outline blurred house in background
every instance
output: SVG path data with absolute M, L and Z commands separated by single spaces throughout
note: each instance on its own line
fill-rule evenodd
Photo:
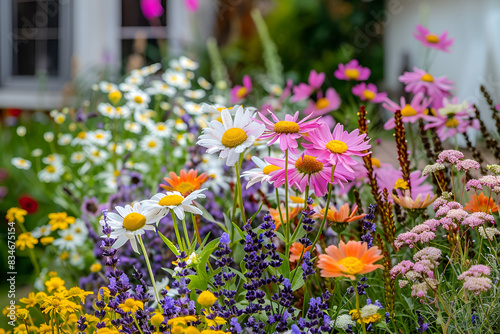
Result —
M 182 0 L 1 0 L 0 8 L 0 108 L 45 109 L 57 108 L 68 104 L 67 99 L 73 96 L 79 87 L 103 78 L 112 79 L 118 77 L 121 72 L 140 67 L 148 63 L 160 61 L 166 54 L 167 46 L 170 54 L 179 54 L 185 45 L 190 44 L 193 34 L 188 23 L 195 19 L 196 13 L 191 13 Z M 202 1 L 199 5 L 203 11 L 203 18 L 200 29 L 205 38 L 210 34 L 216 10 L 212 1 Z

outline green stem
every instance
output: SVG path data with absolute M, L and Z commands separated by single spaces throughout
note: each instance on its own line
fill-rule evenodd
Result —
M 190 247 L 191 245 L 189 243 L 190 241 L 188 233 L 186 224 L 185 220 L 185 216 L 184 219 L 182 221 L 185 237 L 186 242 L 187 250 L 188 248 L 190 252 L 191 251 Z
M 331 183 L 330 181 L 329 187 L 327 201 L 324 215 L 320 228 L 312 245 L 311 251 L 312 249 L 312 252 L 315 248 L 316 243 L 317 243 L 322 232 L 325 224 L 326 222 L 328 212 L 331 199 L 331 195 L 333 187 L 334 174 L 335 170 L 335 164 L 332 168 Z
M 173 220 L 174 229 L 177 241 L 178 244 L 181 252 L 184 251 L 184 246 L 183 241 L 181 237 L 178 229 L 176 216 L 174 211 L 171 208 L 170 212 Z
M 135 316 L 134 314 L 133 317 L 133 318 L 136 325 L 138 329 L 141 334 L 144 334 L 139 325 Z
M 289 160 L 288 149 L 286 149 L 285 152 L 285 203 L 286 221 L 284 226 L 285 240 L 285 259 L 289 259 L 290 237 L 290 228 L 289 213 L 288 200 L 289 202 L 288 193 L 289 188 L 288 179 L 288 162 Z
M 191 213 L 193 224 L 194 229 L 197 239 L 199 245 L 201 248 L 201 244 L 202 242 L 201 237 L 199 233 L 198 225 L 197 225 L 195 217 L 193 213 Z
M 351 280 L 354 290 L 356 299 L 356 310 L 359 317 L 360 322 L 361 322 L 363 333 L 366 334 L 366 331 L 365 324 L 361 316 L 358 290 L 357 289 L 357 284 L 356 282 Z
M 160 313 L 163 313 L 163 309 L 160 303 L 159 293 L 158 292 L 156 286 L 155 279 L 153 274 L 148 256 L 142 240 L 141 235 L 138 235 L 138 238 L 140 246 L 142 250 L 147 267 L 151 280 L 153 288 L 155 293 L 155 297 L 157 301 L 159 309 L 160 309 Z
M 241 174 L 240 176 L 241 169 L 241 165 L 242 159 L 240 159 L 240 161 L 236 164 L 237 184 L 237 188 L 239 189 L 239 193 L 238 194 L 240 210 L 242 219 L 243 225 L 246 224 L 247 220 L 246 218 L 245 211 L 243 203 L 243 198 L 241 186 Z

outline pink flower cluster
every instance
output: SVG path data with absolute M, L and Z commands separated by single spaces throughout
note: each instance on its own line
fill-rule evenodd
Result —
M 395 249 L 400 249 L 403 245 L 408 245 L 409 248 L 413 248 L 417 242 L 425 243 L 433 240 L 436 236 L 429 226 L 425 224 L 421 224 L 414 227 L 411 231 L 403 233 L 397 236 L 394 242 Z
M 490 214 L 488 214 L 484 212 L 475 212 L 466 217 L 462 222 L 462 224 L 474 228 L 478 226 L 481 226 L 488 222 L 489 223 L 494 224 L 495 222 L 494 217 Z
M 438 155 L 438 159 L 435 161 L 439 163 L 449 162 L 450 164 L 454 164 L 458 162 L 460 160 L 464 158 L 464 154 L 462 152 L 455 150 L 444 150 Z
M 473 169 L 477 170 L 480 169 L 481 166 L 480 165 L 477 161 L 470 159 L 466 159 L 462 160 L 459 160 L 455 165 L 456 169 L 460 171 L 470 171 L 468 170 Z
M 492 287 L 492 283 L 491 279 L 485 276 L 489 276 L 491 271 L 489 266 L 481 265 L 474 265 L 457 277 L 459 278 L 457 279 L 464 280 L 464 289 L 472 292 L 478 295 L 482 292 L 486 292 Z

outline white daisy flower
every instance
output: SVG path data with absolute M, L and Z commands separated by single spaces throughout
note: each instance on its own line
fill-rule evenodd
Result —
M 201 89 L 196 89 L 198 90 L 185 90 L 184 93 L 185 96 L 191 99 L 202 99 L 206 95 L 205 91 Z
M 54 140 L 54 133 L 52 132 L 45 132 L 43 135 L 43 137 L 45 141 L 50 143 L 51 142 Z
M 102 114 L 103 116 L 111 118 L 115 118 L 116 116 L 116 111 L 115 107 L 108 103 L 99 103 L 97 106 L 97 108 L 98 112 Z
M 203 77 L 199 77 L 197 80 L 197 81 L 200 86 L 201 87 L 206 90 L 210 90 L 212 88 L 212 84 L 204 78 Z
M 170 86 L 166 83 L 162 81 L 156 80 L 155 80 L 151 82 L 151 88 L 155 89 L 156 94 L 161 94 L 166 96 L 171 97 L 175 96 L 176 92 L 175 88 Z
M 135 162 L 131 161 L 133 160 L 126 160 L 128 161 L 124 164 L 127 169 L 140 171 L 140 172 L 144 173 L 148 173 L 150 170 L 150 168 L 148 164 L 147 163 Z
M 59 182 L 61 178 L 61 177 L 64 173 L 64 169 L 62 165 L 55 164 L 53 165 L 49 165 L 42 170 L 38 173 L 38 177 L 41 181 L 46 183 L 55 182 Z
M 142 67 L 140 70 L 143 76 L 150 75 L 155 73 L 159 71 L 162 67 L 163 66 L 159 63 L 155 63 L 147 66 Z
M 151 135 L 145 135 L 139 143 L 139 146 L 141 150 L 151 155 L 158 155 L 162 152 L 163 146 L 163 141 L 156 137 Z
M 137 110 L 146 109 L 150 101 L 150 96 L 144 92 L 140 90 L 136 89 L 131 91 L 126 94 L 125 93 L 125 98 L 128 100 L 127 105 L 131 108 Z
M 77 135 L 72 141 L 71 145 L 73 146 L 80 145 L 87 145 L 91 144 L 89 133 L 84 131 L 80 131 Z
M 27 128 L 23 126 L 19 126 L 16 128 L 16 132 L 19 137 L 23 137 L 25 136 L 27 131 L 26 129 Z
M 162 77 L 168 85 L 182 89 L 187 89 L 191 87 L 191 84 L 189 80 L 184 73 L 168 69 L 162 76 Z
M 179 59 L 179 65 L 183 68 L 189 70 L 194 70 L 198 69 L 199 65 L 198 63 L 184 56 L 181 56 Z
M 124 149 L 129 152 L 134 151 L 136 147 L 137 146 L 135 141 L 132 139 L 126 139 L 123 144 Z
M 219 158 L 226 159 L 226 166 L 233 166 L 238 160 L 240 155 L 247 148 L 251 146 L 255 140 L 261 136 L 265 129 L 264 125 L 257 122 L 252 119 L 254 113 L 248 109 L 244 110 L 240 105 L 235 114 L 234 121 L 228 109 L 223 109 L 221 112 L 222 123 L 215 120 L 210 122 L 209 126 L 203 129 L 203 133 L 199 138 L 197 144 L 207 148 L 207 153 L 212 154 L 220 151 Z
M 57 124 L 61 124 L 64 123 L 65 119 L 66 119 L 66 115 L 62 113 L 57 113 L 53 118 L 55 123 Z
M 73 234 L 80 238 L 84 238 L 85 239 L 88 235 L 88 230 L 87 226 L 83 220 L 78 218 L 77 218 L 74 223 L 70 226 L 69 230 L 71 230 Z
M 71 252 L 69 259 L 71 266 L 75 267 L 79 269 L 82 269 L 85 262 L 83 257 L 78 250 Z
M 138 88 L 137 86 L 129 83 L 122 83 L 119 85 L 119 89 L 124 92 L 129 92 L 135 90 L 139 89 Z
M 117 160 L 116 165 L 116 169 L 114 164 L 108 162 L 104 167 L 105 171 L 98 173 L 95 177 L 96 180 L 103 180 L 105 185 L 108 192 L 114 192 L 118 189 L 118 184 L 117 180 L 122 174 L 123 164 L 121 160 Z
M 85 155 L 80 151 L 76 151 L 78 152 L 74 152 L 71 154 L 70 161 L 71 162 L 75 164 L 79 163 L 83 163 L 85 160 Z
M 150 125 L 153 121 L 146 113 L 137 111 L 135 112 L 134 113 L 134 120 L 138 123 L 146 126 Z
M 159 137 L 166 138 L 170 136 L 172 131 L 171 130 L 172 126 L 173 125 L 162 122 L 157 122 L 159 123 L 148 125 L 148 130 L 154 135 Z
M 185 197 L 181 195 L 181 193 L 176 191 L 164 193 L 158 193 L 152 197 L 150 201 L 145 201 L 146 211 L 152 212 L 161 217 L 166 216 L 170 210 L 173 210 L 176 216 L 182 221 L 185 217 L 185 212 L 188 212 L 201 215 L 203 212 L 193 204 L 193 201 L 199 198 L 203 198 L 207 197 L 202 193 L 206 188 L 202 189 L 196 190 Z
M 252 161 L 257 165 L 257 167 L 242 173 L 242 177 L 246 177 L 249 180 L 247 184 L 246 189 L 259 182 L 262 183 L 266 182 L 271 183 L 269 178 L 271 178 L 269 174 L 273 171 L 280 169 L 279 167 L 269 164 L 257 157 L 251 157 Z
M 49 236 L 51 233 L 51 226 L 49 225 L 42 225 L 44 226 L 40 226 L 34 229 L 31 233 L 33 237 L 38 239 L 41 237 L 45 236 Z
M 98 129 L 96 130 L 88 133 L 90 141 L 94 144 L 100 146 L 105 146 L 108 144 L 112 137 L 112 135 L 110 131 L 102 130 L 103 129 Z
M 139 253 L 137 245 L 136 237 L 145 233 L 145 230 L 153 230 L 156 228 L 151 224 L 155 224 L 162 217 L 150 211 L 148 212 L 145 211 L 145 206 L 140 203 L 135 203 L 133 207 L 127 204 L 125 207 L 118 206 L 114 208 L 118 213 L 111 212 L 107 213 L 106 222 L 112 230 L 110 237 L 116 239 L 112 247 L 117 249 L 124 245 L 129 240 L 135 252 Z M 104 221 L 100 221 L 101 225 L 104 225 Z
M 136 134 L 140 134 L 142 130 L 142 126 L 139 123 L 130 121 L 126 121 L 124 125 L 125 130 L 129 131 Z
M 188 129 L 188 125 L 180 118 L 178 118 L 175 122 L 175 129 L 178 131 L 186 131 Z
M 98 148 L 94 146 L 89 146 L 91 147 L 84 147 L 84 151 L 86 155 L 91 162 L 96 165 L 101 165 L 107 160 L 109 156 L 108 152 L 101 150 Z
M 202 162 L 200 165 L 200 170 L 207 173 L 209 175 L 209 179 L 207 183 L 217 194 L 222 189 L 227 191 L 231 180 L 225 171 L 223 166 L 219 163 L 219 159 L 213 155 L 209 154 L 204 154 L 202 157 Z
M 122 106 L 120 107 L 116 107 L 115 110 L 116 111 L 115 118 L 127 118 L 131 115 L 132 111 L 126 106 Z
M 63 134 L 63 135 L 59 137 L 58 142 L 59 145 L 64 146 L 71 144 L 72 138 L 71 134 Z
M 110 142 L 107 146 L 108 151 L 113 152 L 119 155 L 123 154 L 124 152 L 124 148 L 123 144 L 112 142 Z
M 65 230 L 59 231 L 60 238 L 58 238 L 53 241 L 53 245 L 57 247 L 61 250 L 73 251 L 82 246 L 86 240 L 86 236 L 79 234 L 75 233 L 73 229 L 67 229 Z
M 127 83 L 132 84 L 138 86 L 144 83 L 144 79 L 142 76 L 138 75 L 133 75 L 126 77 L 124 81 Z
M 169 61 L 169 67 L 172 69 L 177 72 L 182 72 L 183 70 L 183 69 L 180 64 L 179 60 L 175 59 L 173 59 Z
M 108 81 L 103 81 L 99 83 L 99 88 L 102 92 L 107 93 L 108 93 L 112 91 L 118 90 L 118 88 L 115 84 L 107 82 Z
M 11 159 L 11 162 L 16 168 L 26 170 L 30 169 L 32 164 L 30 161 L 20 157 L 16 157 Z
M 34 157 L 38 157 L 42 155 L 43 153 L 43 151 L 41 149 L 37 148 L 33 150 L 31 154 Z
M 42 162 L 48 165 L 62 165 L 62 157 L 60 154 L 54 153 L 53 154 L 49 154 L 49 155 L 43 158 L 42 157 Z
M 202 107 L 200 104 L 193 102 L 189 101 L 185 103 L 184 102 L 184 107 L 187 112 L 191 115 L 201 115 L 202 113 Z

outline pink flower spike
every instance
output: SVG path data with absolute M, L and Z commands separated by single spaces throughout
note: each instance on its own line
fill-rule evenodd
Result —
M 444 31 L 440 36 L 436 35 L 429 32 L 429 30 L 421 25 L 416 25 L 416 32 L 414 32 L 414 37 L 423 44 L 423 46 L 443 51 L 449 53 L 449 48 L 453 45 L 454 39 L 452 38 L 448 38 L 448 32 Z
M 308 137 L 304 138 L 310 142 L 302 144 L 306 149 L 306 153 L 319 158 L 337 166 L 344 165 L 346 169 L 352 172 L 353 170 L 351 166 L 359 163 L 352 158 L 354 156 L 365 156 L 370 152 L 361 153 L 369 150 L 372 146 L 365 140 L 366 134 L 360 134 L 358 129 L 351 132 L 344 131 L 343 125 L 337 124 L 332 133 L 326 124 L 322 124 L 320 127 L 310 132 Z
M 340 95 L 331 87 L 326 90 L 325 97 L 322 97 L 322 95 L 319 91 L 317 95 L 317 100 L 318 101 L 314 102 L 310 100 L 308 102 L 308 107 L 304 108 L 304 113 L 312 117 L 322 116 L 332 111 L 337 110 L 341 103 Z
M 342 80 L 350 81 L 351 80 L 359 81 L 363 81 L 368 79 L 371 73 L 370 69 L 360 66 L 358 61 L 355 58 L 346 64 L 339 64 L 338 70 L 335 70 L 334 75 L 337 79 Z
M 358 96 L 362 101 L 366 101 L 374 103 L 379 103 L 384 102 L 387 97 L 387 93 L 383 92 L 377 92 L 377 88 L 374 84 L 370 83 L 368 84 L 364 83 L 360 83 L 352 88 L 353 95 Z
M 310 73 L 308 80 L 310 86 L 314 89 L 319 89 L 323 83 L 325 78 L 325 73 L 318 73 L 314 70 L 313 69 Z
M 251 78 L 247 75 L 246 74 L 243 78 L 243 86 L 238 85 L 232 88 L 230 94 L 231 92 L 231 104 L 235 104 L 238 103 L 247 96 L 251 91 L 252 87 L 252 83 Z
M 161 4 L 160 0 L 141 0 L 141 9 L 145 18 L 148 20 L 150 20 L 153 18 L 159 17 L 163 14 L 164 10 Z
M 386 99 L 382 106 L 393 113 L 397 110 L 401 110 L 403 122 L 406 123 L 413 123 L 422 118 L 426 120 L 430 118 L 426 113 L 429 105 L 431 101 L 424 97 L 423 93 L 417 93 L 413 98 L 409 105 L 404 97 L 400 97 L 400 104 L 398 104 L 389 99 Z M 384 129 L 388 130 L 395 127 L 395 121 L 393 117 L 387 121 L 384 126 Z
M 261 120 L 255 119 L 256 121 L 265 125 L 266 129 L 259 139 L 265 139 L 269 140 L 268 145 L 270 146 L 279 140 L 280 148 L 283 152 L 288 149 L 290 153 L 297 155 L 298 153 L 298 145 L 297 140 L 303 135 L 317 128 L 321 123 L 317 122 L 319 118 L 314 119 L 310 119 L 310 115 L 298 122 L 299 114 L 298 110 L 293 116 L 287 114 L 284 121 L 280 121 L 273 112 L 269 112 L 273 121 L 268 120 L 260 111 L 258 114 Z

